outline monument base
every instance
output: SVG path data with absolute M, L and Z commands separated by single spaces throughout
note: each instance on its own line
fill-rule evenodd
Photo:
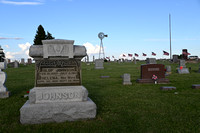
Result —
M 138 79 L 137 82 L 140 83 L 155 83 L 155 81 L 151 79 Z M 158 85 L 160 83 L 169 83 L 169 79 L 158 79 L 157 81 Z
M 104 67 L 95 67 L 95 69 L 104 69 Z
M 132 85 L 132 82 L 123 82 L 123 85 Z
M 8 98 L 10 96 L 10 92 L 8 91 L 4 92 L 0 92 L 0 98 Z
M 78 101 L 67 102 L 53 103 L 47 103 L 31 104 L 30 105 L 29 100 L 24 104 L 20 110 L 20 122 L 23 124 L 37 124 L 44 123 L 55 122 L 60 123 L 58 122 L 72 121 L 84 119 L 88 119 L 95 118 L 96 114 L 96 105 L 89 97 L 87 101 L 80 102 Z
M 183 69 L 178 68 L 178 73 L 181 74 L 189 74 L 190 73 L 188 69 L 189 68 L 181 68 Z

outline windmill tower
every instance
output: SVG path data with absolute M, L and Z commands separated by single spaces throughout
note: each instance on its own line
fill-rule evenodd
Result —
M 104 49 L 103 45 L 103 41 L 102 41 L 104 37 L 108 37 L 108 35 L 106 35 L 102 32 L 101 31 L 98 35 L 98 36 L 100 39 L 101 40 L 99 54 L 99 59 L 101 59 L 101 55 L 102 55 L 104 60 L 105 57 Z

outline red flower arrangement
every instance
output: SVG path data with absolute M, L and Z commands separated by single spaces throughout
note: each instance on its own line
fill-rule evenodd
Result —
M 154 81 L 156 85 L 157 83 L 157 79 L 159 78 L 155 75 L 153 75 L 152 78 Z

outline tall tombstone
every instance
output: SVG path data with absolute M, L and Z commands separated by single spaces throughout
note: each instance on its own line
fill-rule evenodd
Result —
M 95 57 L 93 55 L 93 64 L 95 61 Z
M 18 68 L 19 67 L 19 63 L 16 59 L 14 62 L 14 68 Z
M 28 58 L 28 62 L 26 63 L 31 64 L 32 64 L 32 59 L 30 58 Z
M 179 60 L 179 68 L 177 69 L 179 74 L 189 74 L 190 73 L 188 69 L 187 67 L 186 69 L 185 60 Z
M 136 81 L 139 83 L 154 83 L 155 81 L 153 79 L 154 74 L 157 78 L 157 83 L 169 83 L 169 80 L 165 78 L 165 66 L 162 64 L 144 64 L 146 65 L 141 65 L 141 78 Z
M 8 63 L 12 62 L 10 61 L 12 60 L 8 59 Z
M 21 64 L 25 65 L 25 60 L 26 59 L 22 58 L 21 59 L 20 65 Z
M 156 59 L 157 58 L 147 58 L 146 60 L 146 64 L 157 64 Z
M 182 54 L 182 58 L 185 60 L 189 59 L 188 58 L 188 56 L 187 52 L 188 54 L 187 49 L 182 49 L 182 53 L 186 53 L 184 54 Z
M 171 66 L 166 66 L 166 73 L 167 75 L 171 74 Z
M 104 69 L 103 62 L 104 64 L 104 60 L 102 59 L 96 59 L 95 62 L 95 69 Z
M 178 55 L 173 55 L 173 63 L 177 63 L 178 61 Z
M 86 50 L 84 46 L 73 45 L 75 40 L 65 40 L 55 39 L 53 40 L 42 40 L 43 45 L 32 45 L 29 50 L 29 55 L 35 59 L 35 87 L 30 90 L 29 96 L 29 100 L 24 104 L 20 110 L 20 122 L 23 124 L 35 124 L 53 122 L 58 122 L 73 121 L 83 119 L 88 119 L 96 117 L 96 105 L 88 96 L 88 92 L 86 88 L 82 86 L 81 67 L 81 60 L 86 54 Z
M 134 64 L 137 64 L 136 58 L 134 56 Z
M 6 79 L 6 73 L 1 70 L 6 69 L 6 66 L 5 55 L 2 48 L 1 47 L 0 45 L 0 98 L 5 98 L 9 97 L 10 93 L 7 89 L 5 85 Z

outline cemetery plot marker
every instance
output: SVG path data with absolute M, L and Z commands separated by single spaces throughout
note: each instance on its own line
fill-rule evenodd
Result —
M 141 65 L 141 78 L 136 81 L 139 83 L 155 83 L 155 82 L 152 78 L 153 75 L 157 76 L 156 82 L 159 83 L 169 83 L 169 80 L 167 79 L 165 79 L 165 70 L 164 72 L 165 66 L 162 64 L 148 64 L 144 65 Z
M 82 85 L 81 78 L 81 60 L 86 54 L 86 50 L 84 46 L 73 46 L 74 40 L 43 40 L 43 45 L 34 45 L 30 47 L 30 55 L 34 58 L 36 63 L 35 68 L 35 87 L 30 90 L 29 96 L 29 100 L 24 104 L 20 110 L 20 122 L 23 124 L 36 124 L 41 123 L 56 122 L 73 121 L 83 119 L 88 119 L 96 117 L 96 105 L 88 96 L 88 92 L 86 88 Z

